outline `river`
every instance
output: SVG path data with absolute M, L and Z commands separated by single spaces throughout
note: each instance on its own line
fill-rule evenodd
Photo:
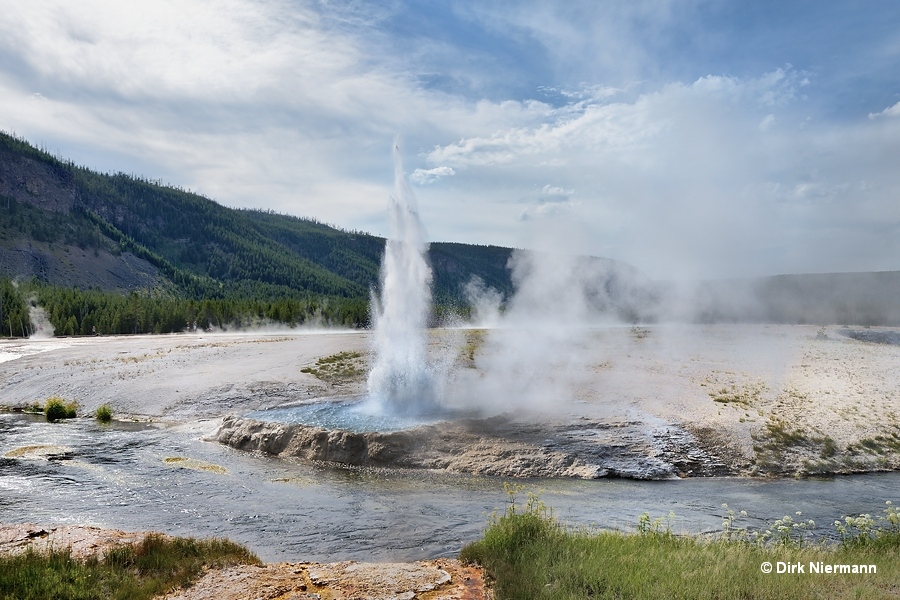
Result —
M 195 537 L 223 536 L 247 545 L 265 561 L 409 560 L 456 555 L 463 544 L 478 538 L 492 514 L 504 510 L 508 502 L 504 479 L 415 471 L 349 470 L 251 455 L 202 439 L 199 429 L 128 423 L 103 425 L 87 417 L 51 424 L 40 416 L 0 412 L 0 522 L 33 522 L 51 524 L 86 524 L 130 530 L 154 530 Z M 881 513 L 886 500 L 900 501 L 900 473 L 888 473 L 806 480 L 717 478 L 666 481 L 600 480 L 521 480 L 520 502 L 532 492 L 568 524 L 633 529 L 641 513 L 648 512 L 653 518 L 675 513 L 672 529 L 677 533 L 709 532 L 721 527 L 724 503 L 751 516 L 736 524 L 759 527 L 798 510 L 817 522 L 817 535 L 833 535 L 832 521 L 848 514 Z

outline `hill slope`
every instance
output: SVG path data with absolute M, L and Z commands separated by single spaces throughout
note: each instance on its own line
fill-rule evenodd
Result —
M 51 156 L 11 136 L 0 134 L 0 275 L 70 287 L 123 291 L 154 289 L 203 298 L 236 291 L 246 296 L 317 296 L 365 299 L 377 281 L 385 239 L 363 233 L 343 231 L 311 220 L 261 211 L 229 209 L 197 194 L 133 176 L 100 174 Z M 431 247 L 436 297 L 451 305 L 463 305 L 462 286 L 474 274 L 503 292 L 512 291 L 507 264 L 511 248 L 437 243 Z

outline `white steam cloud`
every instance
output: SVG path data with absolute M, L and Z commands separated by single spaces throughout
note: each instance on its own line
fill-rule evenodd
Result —
M 33 328 L 30 338 L 35 339 L 48 339 L 54 337 L 55 330 L 45 310 L 41 307 L 36 305 L 36 299 L 29 300 L 29 319 Z
M 616 321 L 615 303 L 608 293 L 616 276 L 614 263 L 600 259 L 557 254 L 515 251 L 508 262 L 516 292 L 501 309 L 502 295 L 475 278 L 465 290 L 473 312 L 473 324 L 489 328 L 475 359 L 478 376 L 459 375 L 459 396 L 483 410 L 498 411 L 518 409 L 551 411 L 563 408 L 577 397 L 578 388 L 587 382 L 592 361 L 596 360 L 595 326 Z

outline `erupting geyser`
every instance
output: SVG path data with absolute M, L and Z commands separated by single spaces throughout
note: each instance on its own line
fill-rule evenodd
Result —
M 395 189 L 390 199 L 391 235 L 387 241 L 381 267 L 380 290 L 372 294 L 373 339 L 374 363 L 367 380 L 368 392 L 365 398 L 341 398 L 251 412 L 247 415 L 254 419 L 360 433 L 392 431 L 409 428 L 446 417 L 438 401 L 441 379 L 427 360 L 427 324 L 431 309 L 431 286 L 432 272 L 425 255 L 427 248 L 424 229 L 418 216 L 415 198 L 407 182 L 403 170 L 399 146 L 394 145 Z
M 424 229 L 419 218 L 415 197 L 405 177 L 399 147 L 394 144 L 395 190 L 390 199 L 391 236 L 387 241 L 381 268 L 381 294 L 373 293 L 374 341 L 375 361 L 368 378 L 368 389 L 370 400 L 376 409 L 388 414 L 417 417 L 437 413 L 438 407 L 435 378 L 426 361 L 426 328 L 431 306 L 431 269 L 426 259 L 427 244 Z

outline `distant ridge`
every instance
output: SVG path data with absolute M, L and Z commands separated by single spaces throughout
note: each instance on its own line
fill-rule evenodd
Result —
M 692 305 L 690 312 L 693 320 L 704 322 L 739 322 L 867 325 L 900 325 L 900 271 L 806 274 L 781 275 L 753 278 L 704 282 L 696 286 L 680 299 L 682 303 L 686 301 Z

